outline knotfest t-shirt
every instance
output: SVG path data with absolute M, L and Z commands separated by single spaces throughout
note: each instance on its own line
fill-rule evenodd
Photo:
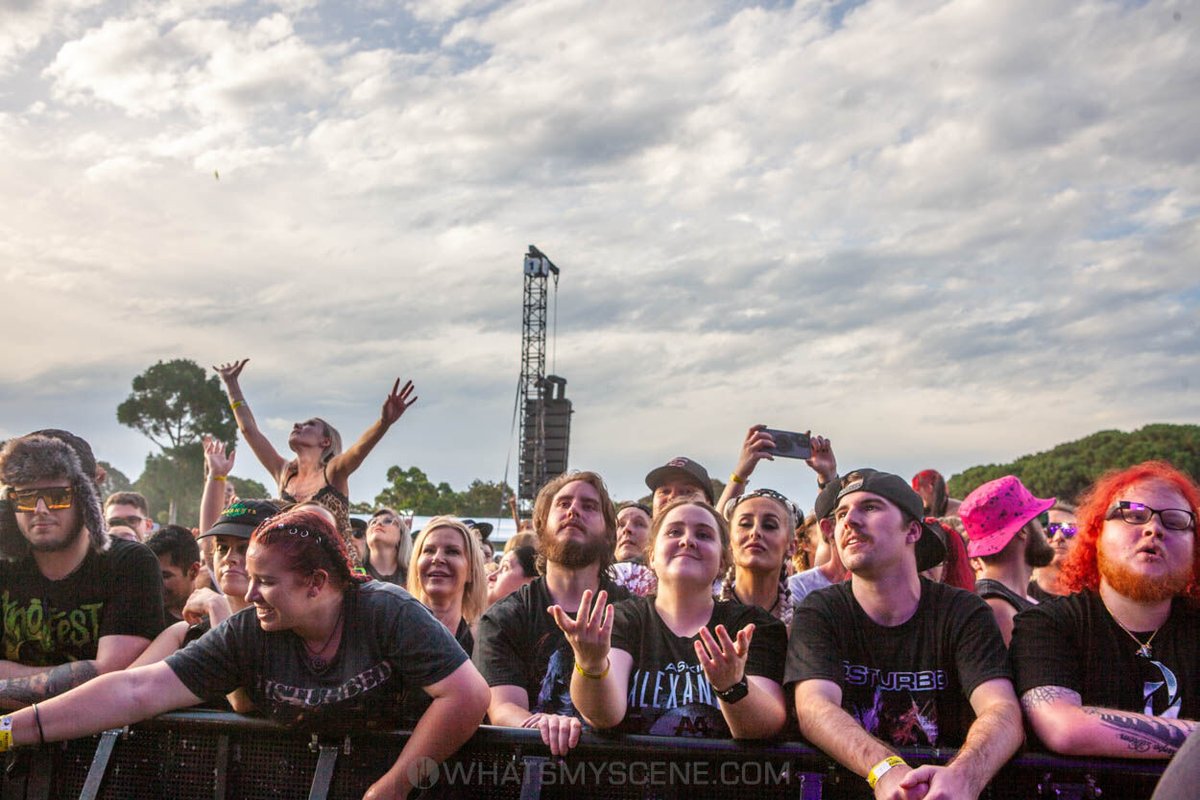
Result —
M 873 622 L 854 597 L 849 581 L 810 593 L 796 611 L 790 636 L 785 679 L 788 686 L 811 678 L 836 682 L 843 692 L 842 707 L 869 733 L 897 747 L 960 747 L 975 716 L 968 697 L 981 683 L 998 678 L 1010 678 L 1006 648 L 989 606 L 975 594 L 921 577 L 921 596 L 912 618 L 892 628 Z
M 629 653 L 633 660 L 625 717 L 616 730 L 627 733 L 704 738 L 730 738 L 731 733 L 719 706 L 719 701 L 696 656 L 694 644 L 700 636 L 680 637 L 667 627 L 656 610 L 652 596 L 635 598 L 616 604 L 611 646 Z M 762 609 L 732 601 L 716 601 L 706 627 L 715 635 L 716 625 L 724 625 L 731 638 L 747 625 L 755 624 L 744 674 L 765 677 L 780 683 L 783 676 L 783 655 L 787 637 L 785 626 Z
M 1139 644 L 1114 620 L 1097 593 L 1086 591 L 1071 595 L 1054 598 L 1016 616 L 1011 646 L 1018 693 L 1042 686 L 1060 686 L 1079 693 L 1083 704 L 1176 719 L 1200 719 L 1200 606 L 1184 597 L 1174 599 L 1168 619 L 1157 631 L 1133 632 L 1142 643 L 1153 637 L 1150 657 L 1138 656 Z
M 563 633 L 546 609 L 555 603 L 546 586 L 544 578 L 538 578 L 490 607 L 477 624 L 473 661 L 490 686 L 515 685 L 527 690 L 530 712 L 578 716 L 570 697 L 570 685 L 574 662 L 574 654 Z M 602 577 L 599 588 L 607 591 L 609 602 L 613 603 L 630 598 L 629 591 Z
M 3 610 L 3 659 L 29 666 L 52 666 L 72 661 L 96 659 L 99 639 L 111 635 L 130 635 L 152 640 L 164 629 L 161 570 L 157 557 L 146 545 L 122 539 L 112 539 L 107 550 L 100 552 L 90 549 L 78 568 L 60 581 L 44 578 L 31 555 L 13 562 L 0 561 L 0 600 Z
M 244 688 L 258 711 L 286 724 L 308 725 L 341 720 L 382 721 L 393 724 L 400 719 L 400 702 L 407 688 L 428 686 L 451 675 L 468 656 L 440 622 L 403 588 L 371 581 L 347 592 L 343 629 L 337 654 L 322 670 L 314 669 L 301 638 L 290 631 L 262 631 L 253 606 L 240 611 L 196 641 L 165 659 L 167 664 L 190 691 L 202 698 L 220 697 L 239 687 Z

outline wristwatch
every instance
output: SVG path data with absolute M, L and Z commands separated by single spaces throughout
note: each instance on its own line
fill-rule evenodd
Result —
M 740 681 L 723 690 L 719 690 L 714 688 L 714 692 L 718 698 L 726 703 L 733 704 L 745 698 L 748 694 L 748 679 L 744 676 Z

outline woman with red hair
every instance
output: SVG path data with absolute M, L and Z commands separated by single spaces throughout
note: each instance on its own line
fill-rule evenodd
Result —
M 400 709 L 394 699 L 410 688 L 421 687 L 432 699 L 394 765 L 369 788 L 366 798 L 406 797 L 425 765 L 449 756 L 476 730 L 491 698 L 486 684 L 449 632 L 410 595 L 395 586 L 361 578 L 351 570 L 344 543 L 330 516 L 304 506 L 267 520 L 254 529 L 245 557 L 246 599 L 251 604 L 196 641 L 158 663 L 100 676 L 76 689 L 1 719 L 0 751 L 9 745 L 72 739 L 127 725 L 242 688 L 259 711 L 280 722 L 314 728 L 331 722 L 398 721 Z

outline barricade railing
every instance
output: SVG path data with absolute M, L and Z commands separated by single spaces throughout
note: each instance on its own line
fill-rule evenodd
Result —
M 357 799 L 393 764 L 409 732 L 350 728 L 306 735 L 261 719 L 223 712 L 187 711 L 168 714 L 129 728 L 69 742 L 13 750 L 0 783 L 0 800 L 160 800 Z M 587 734 L 567 758 L 552 758 L 537 731 L 483 726 L 456 755 L 425 777 L 421 797 L 544 800 L 595 798 L 654 800 L 673 798 L 789 798 L 793 800 L 839 800 L 872 796 L 863 779 L 841 768 L 818 750 L 799 742 L 759 742 Z M 1071 758 L 1024 751 L 1003 768 L 982 796 L 996 800 L 1027 798 L 1134 800 L 1149 798 L 1165 764 L 1160 762 Z M 903 751 L 910 763 L 946 763 L 954 751 L 915 749 Z

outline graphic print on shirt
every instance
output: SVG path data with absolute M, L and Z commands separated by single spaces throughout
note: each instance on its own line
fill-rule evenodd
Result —
M 632 675 L 628 700 L 628 714 L 640 717 L 650 723 L 645 731 L 651 735 L 680 736 L 698 738 L 727 738 L 731 735 L 711 686 L 700 665 L 677 661 L 657 670 L 636 670 Z
M 42 599 L 12 598 L 6 589 L 1 598 L 4 628 L 4 659 L 32 666 L 51 666 L 61 662 L 63 658 L 54 656 L 62 649 L 75 649 L 98 643 L 103 602 L 82 603 L 77 609 L 61 610 L 43 603 Z
M 937 694 L 947 686 L 947 679 L 943 670 L 904 671 L 884 672 L 878 669 L 843 661 L 845 684 L 843 705 L 867 732 L 896 746 L 938 746 L 939 734 Z
M 1174 673 L 1165 665 L 1158 661 L 1150 659 L 1147 663 L 1157 668 L 1160 673 L 1162 680 L 1148 680 L 1144 682 L 1144 698 L 1145 702 L 1144 711 L 1145 715 L 1175 719 L 1179 718 L 1182 704 L 1182 697 L 1179 691 L 1179 682 Z
M 542 680 L 533 712 L 572 716 L 577 716 L 570 695 L 571 674 L 574 667 L 574 654 L 569 644 L 564 640 L 552 653 L 547 661 L 547 668 Z M 539 643 L 536 649 L 540 651 L 545 645 L 546 640 L 554 638 L 552 634 L 548 634 Z

